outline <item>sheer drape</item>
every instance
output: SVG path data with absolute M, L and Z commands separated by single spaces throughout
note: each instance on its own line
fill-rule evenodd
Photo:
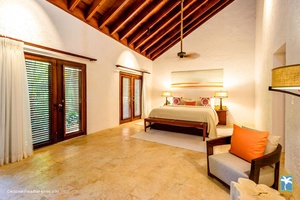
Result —
M 31 131 L 30 108 L 29 97 L 27 79 L 25 61 L 23 49 L 23 43 L 5 38 L 0 38 L 0 165 L 22 160 L 23 159 L 33 154 L 32 138 Z

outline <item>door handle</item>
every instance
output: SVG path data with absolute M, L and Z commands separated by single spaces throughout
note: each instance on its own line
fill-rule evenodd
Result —
M 63 109 L 63 104 L 54 104 L 55 107 L 60 111 L 64 110 Z

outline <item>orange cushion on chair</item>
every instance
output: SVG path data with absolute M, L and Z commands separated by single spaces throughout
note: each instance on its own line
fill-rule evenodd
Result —
M 265 149 L 267 140 L 269 133 L 267 132 L 261 132 L 255 131 L 248 129 L 242 128 L 234 124 L 234 128 L 231 140 L 231 147 L 229 151 L 231 153 L 249 162 L 256 158 L 263 156 L 264 154 Z

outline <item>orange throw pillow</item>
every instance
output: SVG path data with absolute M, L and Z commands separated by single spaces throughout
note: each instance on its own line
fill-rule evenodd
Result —
M 190 101 L 186 100 L 184 101 L 184 105 L 196 106 L 196 101 L 194 100 L 188 100 Z
M 249 162 L 250 162 L 254 159 L 260 157 L 264 155 L 264 153 L 269 133 L 267 132 L 260 132 L 242 128 L 234 124 L 234 128 L 231 140 L 231 147 L 229 151 L 231 153 Z

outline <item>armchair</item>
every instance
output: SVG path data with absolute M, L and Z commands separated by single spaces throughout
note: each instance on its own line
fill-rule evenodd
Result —
M 226 137 L 222 137 L 207 141 L 207 165 L 208 175 L 215 178 L 224 184 L 228 187 L 230 186 L 230 182 L 233 181 L 237 182 L 239 177 L 248 178 L 256 183 L 265 184 L 277 190 L 278 190 L 279 175 L 280 163 L 280 159 L 282 147 L 279 143 L 276 149 L 272 152 L 252 160 L 251 163 L 235 155 L 228 152 L 218 154 L 214 154 L 214 147 L 219 145 L 230 144 L 231 142 L 231 136 Z

